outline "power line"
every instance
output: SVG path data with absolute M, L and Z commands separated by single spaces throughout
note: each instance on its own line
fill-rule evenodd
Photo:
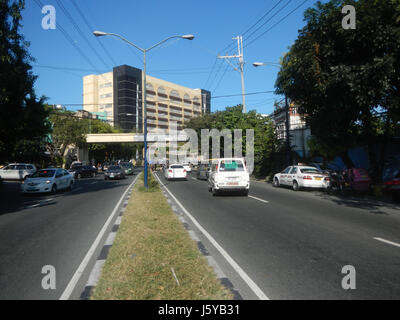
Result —
M 93 32 L 94 30 L 84 15 L 75 1 L 71 1 L 74 6 L 90 31 Z M 102 42 L 96 37 L 95 37 L 97 41 L 100 45 L 106 54 L 112 62 L 115 67 L 117 64 Z
M 70 21 L 75 29 L 77 31 L 87 44 L 92 50 L 101 62 L 105 65 L 108 70 L 109 68 L 109 66 L 105 61 L 99 54 L 96 49 L 95 49 L 82 31 L 76 23 L 74 19 L 68 11 L 61 2 L 60 0 L 56 0 L 57 3 L 60 7 L 64 13 Z
M 261 34 L 251 41 L 244 46 L 246 47 L 248 46 L 264 35 L 272 29 L 278 25 L 289 16 L 297 10 L 307 2 L 309 0 L 304 0 L 303 2 L 294 9 L 291 11 L 285 16 Z
M 57 26 L 57 30 L 60 30 L 63 35 L 66 39 L 79 53 L 94 70 L 96 70 L 97 73 L 100 73 L 97 68 L 92 62 L 81 49 L 77 46 L 75 42 L 64 29 L 58 21 Z M 38 5 L 40 9 L 44 6 L 41 2 L 40 0 L 34 0 L 37 5 Z
M 267 20 L 262 24 L 248 36 L 247 37 L 245 40 L 248 40 L 250 38 L 259 30 L 265 25 L 269 22 L 278 14 L 291 3 L 292 0 L 289 0 L 278 10 Z M 275 5 L 274 9 L 276 7 Z

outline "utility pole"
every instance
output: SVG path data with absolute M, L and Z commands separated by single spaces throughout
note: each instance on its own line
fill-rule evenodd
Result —
M 238 50 L 238 54 L 227 56 L 229 55 L 223 56 L 218 56 L 218 58 L 222 59 L 226 59 L 227 62 L 232 66 L 234 70 L 239 71 L 241 74 L 242 97 L 243 111 L 245 114 L 246 112 L 245 96 L 244 75 L 244 69 L 243 48 L 243 40 L 242 36 L 238 36 L 231 39 L 236 40 L 237 40 Z M 233 58 L 238 58 L 239 60 L 238 65 L 239 63 L 239 69 L 230 63 L 228 59 L 232 59 Z
M 291 165 L 291 161 L 290 140 L 290 125 L 289 110 L 289 106 L 287 96 L 285 93 L 285 117 L 286 127 L 285 125 L 286 133 L 286 160 L 287 166 Z

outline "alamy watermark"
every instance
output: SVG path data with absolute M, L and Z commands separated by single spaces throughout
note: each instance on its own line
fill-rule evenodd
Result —
M 346 265 L 342 268 L 341 272 L 342 274 L 346 274 L 347 275 L 343 277 L 341 284 L 343 289 L 346 290 L 352 289 L 352 290 L 356 289 L 356 271 L 354 266 L 350 265 Z
M 345 5 L 342 9 L 342 14 L 347 14 L 343 17 L 342 22 L 342 28 L 346 30 L 351 29 L 356 29 L 356 11 L 353 5 Z
M 42 19 L 41 24 L 43 29 L 46 30 L 52 29 L 56 29 L 56 10 L 54 6 L 50 5 L 44 5 L 41 11 L 45 16 Z
M 220 130 L 216 129 L 201 129 L 200 136 L 200 144 L 198 135 L 196 131 L 192 129 L 177 130 L 177 123 L 171 120 L 169 131 L 162 129 L 149 129 L 147 134 L 149 145 L 147 157 L 150 164 L 164 164 L 167 159 L 170 164 L 190 162 L 195 165 L 201 162 L 205 163 L 212 159 L 216 159 L 221 157 L 228 158 L 244 158 L 249 174 L 253 173 L 254 165 L 254 129 L 245 129 L 245 141 L 243 135 L 244 130 L 240 129 L 224 129 Z M 243 157 L 243 150 L 245 150 L 245 154 Z
M 41 273 L 46 275 L 42 278 L 41 286 L 42 285 L 43 290 L 48 290 L 50 289 L 55 290 L 56 288 L 56 271 L 54 266 L 50 265 L 46 265 L 42 267 Z

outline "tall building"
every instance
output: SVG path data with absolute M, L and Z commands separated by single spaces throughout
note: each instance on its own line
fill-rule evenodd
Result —
M 143 118 L 142 93 L 143 74 L 142 70 L 126 65 L 114 67 L 112 72 L 105 73 L 98 75 L 88 75 L 83 77 L 83 101 L 84 109 L 95 114 L 103 114 L 105 119 L 112 125 L 121 127 L 124 131 L 129 132 L 135 130 L 139 132 L 143 130 Z M 148 129 L 154 128 L 169 129 L 171 121 L 176 121 L 178 129 L 183 128 L 184 123 L 188 121 L 190 118 L 198 116 L 204 113 L 210 113 L 210 105 L 211 95 L 209 91 L 202 89 L 193 89 L 182 86 L 147 75 L 146 82 L 147 124 Z

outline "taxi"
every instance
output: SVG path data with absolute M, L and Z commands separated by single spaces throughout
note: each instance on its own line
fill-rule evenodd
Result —
M 329 185 L 329 177 L 316 167 L 309 166 L 303 165 L 295 165 L 293 166 L 289 166 L 281 172 L 274 175 L 273 180 L 273 186 L 276 187 L 283 186 L 287 186 L 292 187 L 295 192 L 303 188 L 311 188 L 326 189 Z

